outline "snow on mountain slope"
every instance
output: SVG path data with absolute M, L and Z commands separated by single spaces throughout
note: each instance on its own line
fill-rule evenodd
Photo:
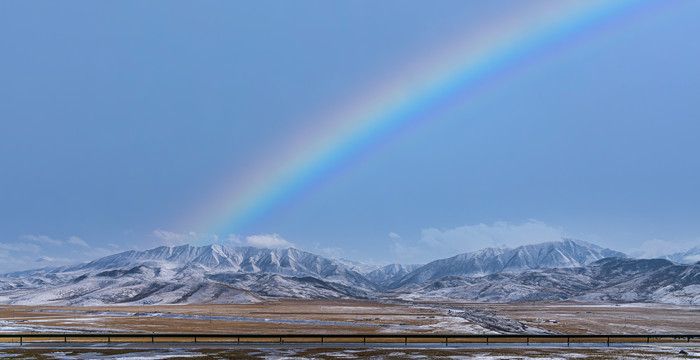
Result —
M 600 247 L 596 245 L 577 240 L 565 239 L 560 241 L 521 246 L 513 249 L 497 248 L 488 248 L 473 252 L 457 255 L 453 257 L 434 261 L 416 269 L 389 286 L 393 288 L 397 288 L 411 284 L 417 284 L 451 275 L 480 276 L 490 274 L 509 272 L 517 272 L 534 269 L 579 267 L 607 257 L 625 257 L 625 254 Z
M 357 261 L 341 258 L 332 259 L 350 269 L 355 271 L 363 275 L 365 275 L 383 266 L 375 264 L 370 264 Z
M 195 246 L 161 247 L 144 251 L 130 251 L 112 255 L 84 264 L 0 275 L 0 303 L 35 305 L 177 304 L 200 303 L 250 303 L 273 297 L 313 299 L 398 297 L 418 299 L 447 298 L 483 301 L 561 300 L 566 299 L 606 302 L 640 301 L 691 304 L 700 304 L 700 264 L 678 265 L 666 260 L 633 260 L 622 258 L 595 260 L 619 253 L 578 241 L 565 240 L 560 242 L 531 245 L 513 249 L 487 249 L 433 262 L 424 266 L 387 265 L 363 275 L 340 262 L 295 249 L 263 249 L 247 247 Z M 396 287 L 397 278 L 405 283 Z M 392 284 L 393 290 L 387 291 L 387 284 Z
M 416 264 L 405 265 L 401 264 L 390 264 L 374 270 L 365 274 L 365 275 L 369 280 L 382 287 L 385 287 L 391 284 L 407 275 L 407 274 L 421 266 Z
M 476 277 L 456 276 L 448 276 L 420 285 L 415 285 L 399 291 L 399 296 L 406 299 L 427 299 L 431 298 L 505 302 L 519 301 L 566 300 L 579 300 L 605 303 L 630 302 L 655 302 L 696 305 L 700 304 L 700 264 L 677 265 L 665 260 L 638 260 L 619 258 L 606 258 L 584 267 L 532 270 L 516 273 L 499 273 Z
M 147 265 L 158 266 L 164 271 L 181 271 L 185 268 L 194 268 L 204 272 L 215 272 L 222 271 L 248 273 L 271 273 L 289 276 L 312 276 L 364 288 L 372 289 L 374 285 L 357 272 L 336 261 L 294 248 L 278 249 L 267 249 L 251 247 L 229 247 L 215 244 L 197 247 L 189 245 L 170 247 L 164 246 L 144 251 L 129 251 L 105 257 L 91 262 L 59 270 L 63 272 L 96 270 L 122 268 L 140 265 Z
M 700 246 L 696 246 L 686 251 L 675 253 L 662 258 L 678 263 L 683 264 L 691 264 L 700 261 Z
M 360 274 L 332 260 L 293 248 L 283 249 L 265 249 L 250 247 L 229 247 L 214 245 L 197 247 L 185 245 L 174 247 L 160 247 L 144 251 L 129 251 L 105 257 L 80 265 L 7 274 L 0 278 L 0 299 L 7 303 L 24 304 L 38 303 L 59 305 L 134 304 L 209 302 L 223 303 L 256 301 L 263 296 L 315 298 L 366 297 L 377 286 Z

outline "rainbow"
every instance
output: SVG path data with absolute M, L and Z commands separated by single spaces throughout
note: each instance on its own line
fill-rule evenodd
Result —
M 388 137 L 429 110 L 444 102 L 453 94 L 474 88 L 506 72 L 510 68 L 525 63 L 539 53 L 570 43 L 580 34 L 646 1 L 640 0 L 583 0 L 579 1 L 551 1 L 544 5 L 529 5 L 515 13 L 479 27 L 479 31 L 470 33 L 447 42 L 448 45 L 399 72 L 394 78 L 384 79 L 371 89 L 331 113 L 320 115 L 317 128 L 300 131 L 279 147 L 277 152 L 262 161 L 257 160 L 254 166 L 243 174 L 237 169 L 210 198 L 183 221 L 192 229 L 223 234 L 242 232 L 245 226 L 315 183 L 350 160 Z

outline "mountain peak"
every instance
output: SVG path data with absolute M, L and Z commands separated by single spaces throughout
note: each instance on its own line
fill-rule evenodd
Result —
M 445 276 L 457 275 L 468 276 L 478 276 L 504 272 L 517 272 L 534 269 L 579 267 L 607 257 L 627 257 L 623 253 L 603 248 L 597 245 L 582 241 L 565 238 L 563 240 L 524 245 L 514 248 L 487 248 L 472 252 L 460 254 L 449 258 L 437 260 L 427 264 L 409 273 L 391 286 L 396 287 L 438 279 Z

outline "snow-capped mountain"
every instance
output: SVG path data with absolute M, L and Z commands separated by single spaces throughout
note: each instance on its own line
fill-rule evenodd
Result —
M 73 266 L 8 274 L 0 278 L 0 299 L 10 303 L 83 304 L 135 303 L 140 304 L 206 302 L 242 302 L 253 301 L 263 296 L 315 298 L 367 297 L 377 286 L 360 274 L 335 261 L 293 248 L 283 249 L 265 249 L 250 247 L 230 247 L 215 245 L 197 247 L 188 245 L 173 247 L 160 247 L 144 251 L 128 251 L 101 258 L 91 262 Z
M 460 299 L 476 301 L 492 301 L 501 302 L 555 300 L 576 300 L 609 303 L 626 302 L 655 302 L 696 305 L 700 304 L 700 264 L 686 265 L 678 265 L 663 259 L 643 260 L 620 258 L 605 258 L 584 267 L 532 270 L 516 273 L 498 273 L 479 277 L 449 276 L 417 286 L 398 295 L 406 299 Z
M 368 279 L 381 287 L 385 287 L 393 283 L 407 275 L 422 265 L 412 264 L 407 265 L 401 264 L 389 264 L 364 274 Z
M 363 288 L 373 289 L 373 284 L 365 279 L 361 274 L 336 261 L 314 254 L 293 248 L 279 249 L 268 249 L 252 247 L 231 247 L 215 244 L 201 247 L 186 245 L 174 247 L 163 246 L 145 251 L 128 251 L 109 256 L 84 264 L 63 269 L 63 271 L 79 271 L 112 269 L 143 265 L 160 267 L 161 269 L 182 272 L 189 268 L 208 273 L 224 272 L 249 273 L 270 273 L 282 275 L 299 277 L 310 276 L 338 282 Z
M 683 264 L 691 264 L 700 261 L 700 246 L 696 246 L 688 250 L 672 254 L 662 258 L 678 263 Z
M 237 303 L 257 302 L 267 298 L 331 299 L 336 298 L 407 298 L 417 299 L 448 298 L 487 301 L 553 300 L 570 299 L 605 302 L 642 301 L 693 304 L 700 303 L 700 264 L 679 265 L 666 260 L 633 260 L 622 258 L 605 258 L 610 255 L 623 254 L 578 241 L 565 241 L 524 246 L 514 249 L 488 249 L 435 261 L 424 266 L 391 264 L 362 274 L 343 262 L 296 249 L 263 249 L 251 247 L 199 246 L 160 247 L 144 251 L 129 251 L 105 257 L 83 264 L 0 275 L 0 303 L 58 305 Z
M 416 269 L 392 284 L 391 288 L 397 288 L 413 284 L 418 284 L 452 275 L 479 276 L 490 274 L 512 272 L 520 272 L 533 269 L 560 268 L 566 268 L 579 267 L 607 257 L 625 257 L 625 254 L 582 241 L 567 239 L 560 241 L 521 246 L 513 249 L 501 248 L 486 248 L 481 250 L 434 261 Z
M 383 266 L 381 265 L 364 263 L 358 261 L 341 258 L 334 258 L 333 260 L 345 266 L 350 269 L 355 271 L 361 274 L 365 275 Z

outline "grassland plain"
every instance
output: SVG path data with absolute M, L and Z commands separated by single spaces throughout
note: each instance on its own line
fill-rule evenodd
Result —
M 510 304 L 454 303 L 420 303 L 412 304 L 349 300 L 277 300 L 262 303 L 237 305 L 182 305 L 82 307 L 0 306 L 0 332 L 63 332 L 79 331 L 169 333 L 238 333 L 303 334 L 459 333 L 480 334 L 502 333 L 500 322 L 520 324 L 523 332 L 543 332 L 559 334 L 640 334 L 697 333 L 700 319 L 700 308 L 691 306 L 632 304 L 618 306 L 572 303 L 526 303 Z

